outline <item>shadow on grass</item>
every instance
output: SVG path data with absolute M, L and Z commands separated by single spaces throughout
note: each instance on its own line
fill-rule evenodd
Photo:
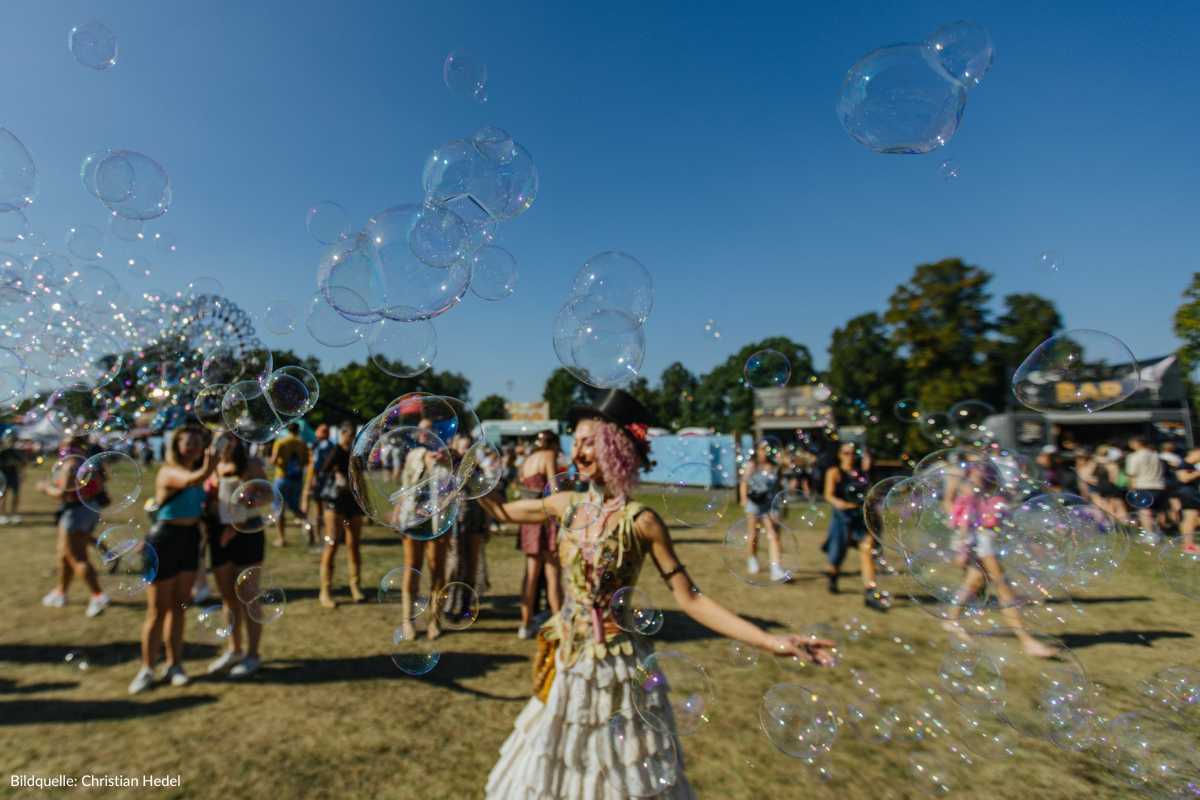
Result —
M 1142 595 L 1132 595 L 1128 596 L 1101 596 L 1079 597 L 1051 597 L 1045 602 L 1051 605 L 1058 604 L 1068 604 L 1073 603 L 1077 605 L 1106 604 L 1119 604 L 1141 602 L 1153 602 L 1153 597 Z
M 506 696 L 477 690 L 461 685 L 462 680 L 482 677 L 507 664 L 528 661 L 527 656 L 444 651 L 436 668 L 426 676 L 411 677 L 400 671 L 387 655 L 318 659 L 296 659 L 274 660 L 264 665 L 254 680 L 260 682 L 300 685 L 369 680 L 392 679 L 420 681 L 483 699 L 517 702 L 527 700 L 530 695 Z
M 52 682 L 25 684 L 18 686 L 16 680 L 5 678 L 0 678 L 0 695 L 33 694 L 43 692 L 72 689 L 80 685 L 79 681 L 71 682 Z
M 214 702 L 218 699 L 210 695 L 171 697 L 147 702 L 137 702 L 129 700 L 83 700 L 43 699 L 0 702 L 0 727 L 36 724 L 77 723 L 88 723 L 100 720 L 114 720 L 140 718 L 179 711 Z
M 685 642 L 707 640 L 718 640 L 724 638 L 695 621 L 682 612 L 671 610 L 664 610 L 664 621 L 660 632 L 652 637 L 655 641 L 672 642 Z M 782 629 L 786 627 L 785 623 L 775 620 L 767 619 L 746 614 L 738 614 L 743 618 L 766 630 Z
M 82 654 L 92 666 L 109 666 L 140 661 L 140 643 L 136 641 L 119 641 L 95 646 L 43 645 L 31 644 L 0 644 L 0 662 L 27 664 L 40 663 L 62 663 L 70 652 Z M 214 657 L 220 650 L 215 645 L 184 642 L 184 660 Z
M 1187 639 L 1194 638 L 1192 634 L 1181 631 L 1157 630 L 1117 630 L 1091 634 L 1084 634 L 1064 633 L 1060 638 L 1065 645 L 1073 650 L 1097 645 L 1110 644 L 1133 645 L 1144 647 L 1152 647 L 1154 641 L 1161 639 Z

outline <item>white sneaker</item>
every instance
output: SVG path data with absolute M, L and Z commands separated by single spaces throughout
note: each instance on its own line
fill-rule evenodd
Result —
M 11 524 L 11 520 L 8 516 L 0 515 L 0 525 L 6 525 Z
M 770 566 L 770 579 L 774 582 L 785 582 L 791 580 L 791 575 L 786 571 L 777 563 L 772 563 Z
M 177 687 L 182 687 L 188 685 L 189 679 L 181 665 L 176 664 L 168 668 L 164 675 L 164 679 L 169 681 L 172 686 Z
M 150 688 L 154 682 L 154 675 L 152 670 L 148 667 L 142 666 L 129 686 L 128 693 L 131 695 L 137 694 Z
M 60 608 L 65 607 L 67 600 L 65 595 L 56 589 L 50 592 L 42 598 L 42 605 L 47 607 Z
M 532 627 L 521 626 L 518 628 L 517 639 L 526 640 L 532 637 Z
M 214 674 L 222 671 L 240 662 L 244 657 L 243 652 L 227 651 L 225 653 L 210 663 L 207 668 L 207 674 Z
M 193 598 L 193 602 L 197 604 L 202 604 L 211 598 L 212 594 L 207 584 L 203 584 L 199 590 L 194 593 Z
M 89 601 L 85 614 L 86 617 L 93 618 L 102 613 L 110 605 L 110 599 L 106 594 L 102 593 L 98 595 L 93 595 Z
M 258 671 L 261 663 L 259 658 L 254 656 L 250 656 L 243 659 L 230 670 L 229 677 L 232 679 L 238 679 L 251 676 Z
M 755 556 L 751 556 L 747 558 L 746 566 L 748 574 L 753 575 L 757 574 L 760 569 L 759 562 Z

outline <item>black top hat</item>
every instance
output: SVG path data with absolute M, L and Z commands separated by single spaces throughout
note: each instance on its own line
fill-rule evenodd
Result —
M 593 406 L 579 406 L 572 408 L 568 415 L 568 426 L 573 430 L 580 421 L 586 419 L 599 419 L 616 424 L 630 439 L 635 445 L 645 461 L 648 457 L 649 445 L 646 439 L 645 430 L 652 422 L 650 414 L 643 404 L 630 394 L 620 389 L 611 389 Z

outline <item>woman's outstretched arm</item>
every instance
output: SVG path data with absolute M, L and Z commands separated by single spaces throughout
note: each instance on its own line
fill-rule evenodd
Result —
M 568 493 L 556 493 L 544 498 L 532 498 L 503 503 L 503 493 L 498 489 L 487 495 L 478 499 L 480 505 L 486 513 L 498 522 L 517 524 L 542 524 L 552 517 L 561 518 L 569 500 Z
M 823 640 L 812 640 L 795 634 L 773 635 L 730 611 L 701 593 L 693 583 L 676 556 L 668 529 L 656 513 L 651 511 L 639 515 L 635 523 L 635 530 L 640 539 L 649 546 L 652 558 L 666 581 L 682 611 L 701 624 L 721 635 L 777 655 L 807 658 L 817 664 L 831 663 L 832 659 L 829 649 L 834 643 Z

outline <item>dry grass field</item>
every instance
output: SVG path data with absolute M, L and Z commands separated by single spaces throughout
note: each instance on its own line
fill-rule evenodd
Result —
M 267 567 L 289 598 L 285 615 L 264 632 L 264 668 L 255 679 L 242 683 L 204 677 L 205 663 L 219 652 L 219 643 L 194 627 L 188 631 L 187 666 L 194 681 L 182 690 L 163 685 L 131 699 L 125 689 L 137 667 L 137 640 L 144 607 L 138 602 L 117 603 L 97 619 L 84 619 L 85 591 L 76 584 L 65 609 L 43 608 L 38 601 L 52 584 L 54 538 L 48 500 L 34 498 L 29 474 L 23 525 L 1 528 L 0 669 L 0 795 L 45 796 L 10 786 L 9 774 L 180 774 L 183 787 L 158 792 L 167 797 L 226 798 L 263 797 L 404 798 L 427 799 L 478 797 L 500 745 L 529 694 L 530 642 L 516 639 L 516 592 L 523 561 L 510 536 L 494 536 L 488 547 L 492 589 L 473 628 L 442 637 L 440 665 L 422 679 L 402 675 L 389 659 L 391 626 L 372 596 L 364 605 L 347 604 L 344 557 L 339 556 L 339 608 L 327 611 L 317 604 L 317 559 L 290 530 L 291 547 L 268 549 Z M 762 693 L 775 683 L 798 681 L 842 697 L 850 691 L 850 668 L 868 671 L 886 703 L 909 712 L 929 703 L 957 731 L 957 705 L 923 691 L 938 684 L 938 667 L 949 650 L 947 636 L 932 616 L 902 600 L 885 616 L 864 609 L 856 574 L 846 576 L 841 594 L 831 597 L 818 573 L 820 530 L 798 531 L 806 568 L 791 585 L 760 588 L 738 581 L 724 565 L 720 530 L 675 530 L 679 553 L 703 591 L 761 624 L 780 631 L 824 622 L 838 632 L 855 617 L 869 627 L 853 640 L 841 639 L 842 665 L 820 673 L 792 674 L 764 655 L 753 668 L 736 667 L 728 646 L 666 605 L 666 622 L 655 645 L 685 653 L 706 667 L 715 687 L 709 723 L 682 741 L 689 777 L 702 798 L 899 798 L 925 795 L 910 775 L 910 754 L 927 746 L 899 736 L 886 745 L 845 727 L 826 765 L 832 777 L 776 752 L 761 731 L 756 710 Z M 1105 706 L 1117 712 L 1145 705 L 1137 682 L 1165 666 L 1197 663 L 1195 604 L 1169 591 L 1136 547 L 1119 575 L 1057 607 L 1062 623 L 1043 613 L 1038 622 L 1068 645 L 1103 694 Z M 1021 736 L 1011 758 L 974 758 L 974 764 L 948 768 L 958 797 L 984 797 L 1017 793 L 1042 800 L 1129 798 L 1133 791 L 1089 754 L 1067 753 L 1042 740 Z M 363 549 L 368 587 L 402 560 L 399 537 L 381 528 L 368 528 Z M 1009 681 L 1007 703 L 1018 713 L 1033 703 L 1018 681 Z M 67 796 L 147 797 L 147 789 L 65 792 Z M 84 671 L 65 659 L 76 652 L 88 661 Z

